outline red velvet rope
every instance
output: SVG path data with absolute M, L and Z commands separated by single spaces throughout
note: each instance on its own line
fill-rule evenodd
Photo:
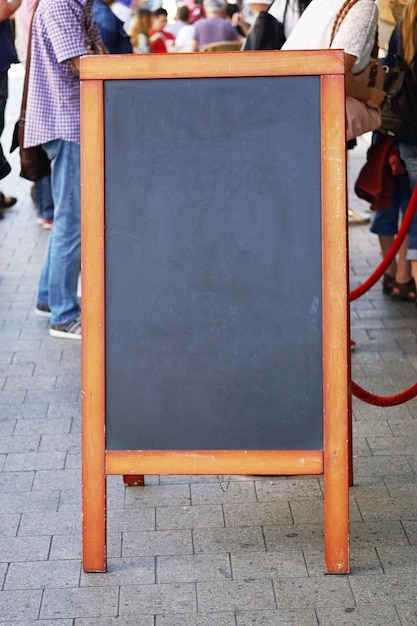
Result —
M 355 397 L 369 404 L 376 406 L 385 407 L 396 406 L 407 402 L 417 396 L 417 383 L 416 383 L 407 389 L 397 394 L 389 396 L 378 396 L 370 392 L 365 390 L 352 380 L 352 392 Z
M 417 208 L 417 186 L 416 184 L 408 205 L 400 228 L 389 251 L 386 256 L 377 268 L 365 282 L 350 293 L 350 301 L 357 299 L 372 287 L 382 276 L 387 268 L 391 263 L 398 251 L 408 231 Z M 378 396 L 364 389 L 351 380 L 352 390 L 352 394 L 359 399 L 371 405 L 383 407 L 396 406 L 404 403 L 412 399 L 417 396 L 417 383 L 397 394 L 389 396 Z

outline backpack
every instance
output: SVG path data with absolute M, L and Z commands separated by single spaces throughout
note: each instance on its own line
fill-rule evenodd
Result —
M 255 20 L 248 34 L 244 45 L 243 50 L 279 50 L 286 41 L 284 30 L 284 25 L 273 16 L 265 11 L 260 11 Z
M 396 64 L 390 68 L 386 75 L 383 88 L 386 93 L 386 98 L 381 107 L 381 131 L 391 137 L 400 141 L 417 140 L 417 83 L 411 70 L 401 56 L 397 54 L 395 57 Z

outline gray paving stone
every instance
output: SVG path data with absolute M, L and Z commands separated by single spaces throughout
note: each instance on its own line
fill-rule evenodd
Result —
M 231 555 L 232 568 L 234 580 L 251 580 L 289 576 L 300 577 L 307 576 L 306 564 L 302 549 L 271 552 L 262 552 Z M 320 570 L 323 571 L 323 565 Z
M 34 534 L 43 535 L 61 535 L 81 532 L 81 516 L 75 515 L 71 512 L 56 511 L 46 511 L 43 513 L 23 513 L 21 523 L 19 529 L 19 536 L 30 536 Z
M 32 377 L 26 376 L 16 376 L 8 375 L 4 387 L 5 391 L 22 390 L 29 390 L 33 385 Z M 37 393 L 43 394 L 44 397 L 46 393 L 53 392 L 56 384 L 56 376 L 42 377 L 38 376 L 36 382 L 36 387 Z
M 125 585 L 151 584 L 155 583 L 155 560 L 152 556 L 145 558 L 109 558 L 107 561 L 107 573 L 89 573 L 81 572 L 80 587 L 113 587 Z
M 168 531 L 161 531 L 149 532 L 145 531 L 133 532 L 123 532 L 123 556 L 157 556 L 181 554 L 193 554 L 193 548 L 191 530 L 170 530 Z
M 354 464 L 354 476 L 360 478 L 363 476 L 373 476 L 377 475 L 381 476 L 398 474 L 403 475 L 409 474 L 412 475 L 413 473 L 412 467 L 405 456 L 379 456 L 377 457 L 368 457 L 356 458 Z
M 187 485 L 160 485 L 162 486 L 142 487 L 132 487 L 126 490 L 126 501 L 125 506 L 128 508 L 134 508 L 144 506 L 184 506 L 190 504 L 190 487 Z
M 388 605 L 395 606 L 400 606 L 404 604 L 409 604 L 412 597 L 415 602 L 416 594 L 416 590 L 415 579 L 400 574 L 396 577 L 391 575 L 362 577 L 349 576 L 349 580 L 356 604 L 359 606 L 365 606 L 371 604 L 374 606 Z
M 71 489 L 65 489 L 61 491 L 61 495 L 58 509 L 60 512 L 69 511 L 81 511 L 81 494 L 79 488 L 75 488 Z
M 222 552 L 239 553 L 243 551 L 259 552 L 265 550 L 265 545 L 262 530 L 260 526 L 253 526 L 249 527 L 238 527 L 218 529 L 197 529 L 193 531 L 194 551 L 197 554 L 205 554 Z
M 374 606 L 370 608 L 352 606 L 348 607 L 323 609 L 321 608 L 317 610 L 319 620 L 319 624 L 324 624 L 327 626 L 391 626 L 400 626 L 404 623 L 412 624 L 412 622 L 401 622 L 398 616 L 396 609 L 393 605 L 385 604 L 381 606 Z
M 417 622 L 417 609 L 414 603 L 410 602 L 411 603 L 402 603 L 396 606 L 397 611 L 399 615 L 401 621 L 401 625 L 414 626 Z
M 373 503 L 368 499 L 358 499 L 358 505 L 364 520 L 368 522 L 372 520 L 378 521 L 381 520 L 410 520 L 414 518 L 417 505 L 417 497 L 398 497 L 394 499 L 388 498 L 377 498 Z
M 224 613 L 214 612 L 216 613 L 204 614 L 200 613 L 194 614 L 155 615 L 155 626 L 236 626 L 235 616 L 232 612 Z
M 8 437 L 2 437 L 0 441 L 0 453 L 7 454 L 17 452 L 26 453 L 35 452 L 39 449 L 40 441 L 40 436 L 33 435 L 31 436 L 15 436 Z
M 213 528 L 224 527 L 224 515 L 221 505 L 192 505 L 194 506 L 168 507 L 156 507 L 156 524 L 158 530 L 174 529 Z
M 226 526 L 238 526 L 243 523 L 248 526 L 254 525 L 254 526 L 278 524 L 291 523 L 293 520 L 288 501 L 282 500 L 278 502 L 264 502 L 253 504 L 225 504 L 223 507 Z
M 396 419 L 388 419 L 387 422 L 394 436 L 399 437 L 410 437 L 414 438 L 417 437 L 417 420 L 411 417 L 407 419 L 405 418 L 400 420 Z
M 388 521 L 354 522 L 350 523 L 350 546 L 361 547 L 400 546 L 405 546 L 409 545 L 409 540 L 407 536 L 402 523 L 397 520 L 388 520 Z
M 81 560 L 81 532 L 76 534 L 72 534 L 54 535 L 52 538 L 52 542 L 49 557 L 50 560 L 60 560 L 64 559 L 73 560 Z M 109 557 L 114 555 L 108 553 Z
M 72 450 L 73 451 L 68 451 L 65 462 L 65 469 L 81 469 L 82 461 L 81 457 L 81 453 L 80 451 Z M 110 503 L 109 506 L 111 506 Z
M 232 579 L 229 556 L 226 554 L 216 554 L 212 555 L 192 555 L 170 556 L 158 556 L 156 560 L 157 562 L 157 579 L 158 583 L 181 582 L 192 582 L 229 580 Z
M 392 546 L 386 547 L 382 546 L 377 549 L 378 555 L 385 573 L 391 576 L 395 576 L 400 574 L 405 577 L 416 577 L 417 573 L 417 552 L 415 546 Z
M 79 561 L 41 561 L 18 563 L 11 563 L 6 578 L 4 589 L 37 589 L 56 588 L 77 587 L 80 579 L 80 565 Z
M 0 513 L 0 537 L 11 537 L 16 536 L 18 528 L 20 523 L 21 515 L 17 513 L 10 514 L 6 513 Z
M 10 391 L 3 390 L 3 385 L 5 384 L 5 380 L 1 379 L 0 382 L 0 396 L 2 404 L 6 404 L 6 405 L 10 404 L 17 405 L 21 404 L 26 401 L 28 394 L 27 390 L 23 389 Z
M 219 582 L 197 583 L 197 594 L 199 610 L 203 612 L 218 611 L 236 611 L 272 609 L 277 608 L 273 589 L 272 581 L 268 580 L 256 580 L 252 581 L 229 581 Z
M 385 497 L 389 497 L 389 493 L 383 476 L 364 476 L 362 477 L 355 477 L 354 485 L 349 489 L 350 498 L 356 499 L 358 497 L 366 498 Z M 355 468 L 355 457 L 353 463 Z
M 50 451 L 46 452 L 38 452 L 12 453 L 8 454 L 5 469 L 7 471 L 42 470 L 61 469 L 63 470 L 66 458 L 66 453 L 62 451 Z
M 407 536 L 408 541 L 412 545 L 417 545 L 417 521 L 415 520 L 405 520 L 401 522 L 401 523 Z
M 58 402 L 61 400 L 64 402 L 78 402 L 80 397 L 80 387 L 75 387 L 66 388 L 55 388 L 48 392 L 48 399 L 52 402 Z M 35 386 L 27 390 L 25 398 L 25 402 L 36 403 L 40 402 L 45 396 L 45 392 L 37 386 Z
M 253 482 L 233 482 L 227 483 L 227 479 L 223 491 L 219 483 L 195 484 L 191 484 L 191 492 L 192 504 L 212 504 L 235 503 L 239 502 L 246 503 L 256 502 L 256 495 Z
M 15 430 L 17 422 L 17 420 L 10 419 L 10 420 L 5 419 L 1 419 L 0 424 L 0 437 L 7 436 L 11 436 Z
M 300 498 L 322 498 L 322 491 L 318 479 L 313 477 L 308 476 L 299 478 L 291 477 L 276 477 L 261 481 L 257 480 L 255 483 L 258 502 L 286 501 L 295 495 Z
M 408 455 L 408 454 L 412 455 L 415 453 L 416 441 L 417 437 L 411 438 L 410 434 L 406 437 L 366 437 L 373 455 Z
M 72 423 L 70 418 L 65 418 L 61 419 L 20 419 L 16 421 L 16 426 L 12 435 L 19 437 L 37 434 L 40 435 L 44 435 L 60 433 L 69 433 Z
M 37 403 L 17 404 L 12 402 L 8 404 L 1 393 L 2 403 L 2 415 L 6 415 L 8 419 L 15 418 L 32 419 L 46 418 L 49 405 L 48 402 Z
M 28 377 L 33 375 L 35 368 L 35 364 L 30 362 L 12 363 L 2 364 L 0 361 L 0 377 Z
M 415 475 L 417 472 L 417 455 L 413 455 L 409 454 L 407 457 L 407 460 L 412 470 Z
M 153 615 L 139 615 L 124 617 L 119 616 L 117 617 L 111 617 L 89 618 L 88 619 L 82 618 L 74 620 L 74 626 L 154 626 L 154 620 Z M 42 626 L 42 624 L 38 625 Z
M 0 474 L 0 492 L 7 493 L 5 492 L 26 491 L 30 491 L 32 487 L 34 479 L 34 472 L 4 472 Z
M 50 546 L 51 538 L 47 536 L 14 537 L 8 536 L 2 536 L 0 539 L 0 562 L 19 561 L 26 561 L 45 560 L 47 559 Z
M 237 613 L 237 626 L 312 626 L 318 626 L 317 618 L 314 609 L 301 609 L 297 610 L 286 610 L 264 611 L 259 611 L 255 612 L 251 611 Z
M 330 576 L 324 577 L 303 578 L 278 578 L 273 581 L 278 609 L 282 609 L 286 608 L 290 609 L 303 608 L 318 608 L 328 606 L 337 607 L 354 605 L 354 599 L 347 576 Z M 374 580 L 379 580 L 384 577 L 376 576 Z M 366 577 L 357 577 L 358 582 Z
M 264 526 L 263 531 L 267 550 L 271 552 L 288 551 L 297 551 L 297 549 L 305 547 L 318 547 L 320 550 L 324 544 L 324 526 L 322 521 L 320 524 L 284 525 Z
M 159 585 L 143 585 L 139 586 L 135 585 L 123 586 L 120 589 L 120 616 L 138 614 L 142 615 L 151 614 L 162 614 L 167 612 L 174 613 L 195 613 L 197 609 L 196 590 L 194 584 L 163 584 Z
M 2 591 L 0 594 L 0 612 L 1 618 L 5 623 L 10 624 L 10 622 L 22 620 L 37 620 L 41 604 L 42 592 L 39 590 L 14 590 L 12 591 Z
M 154 620 L 153 615 L 139 615 L 124 617 L 119 616 L 117 617 L 111 617 L 89 618 L 88 619 L 82 618 L 74 620 L 74 624 L 70 626 L 154 626 Z M 42 624 L 38 625 L 42 626 Z
M 107 483 L 107 506 L 108 510 L 115 508 L 120 509 L 125 508 L 125 502 L 127 490 L 123 484 L 123 480 L 121 476 L 108 476 L 106 481 Z M 145 507 L 139 507 L 133 510 L 142 511 Z M 154 511 L 153 507 L 151 511 Z
M 214 475 L 162 475 L 159 477 L 159 484 L 163 485 L 172 484 L 178 484 L 201 483 L 218 483 L 218 477 Z
M 36 471 L 33 486 L 33 490 L 46 490 L 50 489 L 54 491 L 58 489 L 62 490 L 69 489 L 79 489 L 81 484 L 81 469 L 66 469 L 64 470 L 40 470 Z
M 155 530 L 155 509 L 149 507 L 145 507 L 140 509 L 111 509 L 107 511 L 107 527 L 109 532 L 124 532 L 129 531 L 133 532 L 142 531 L 148 531 Z
M 88 617 L 115 617 L 118 613 L 118 588 L 98 587 L 94 588 L 51 589 L 46 589 L 44 592 L 40 614 L 40 619 Z
M 7 622 L 8 626 L 73 626 L 73 620 L 68 619 L 48 620 L 39 620 L 34 620 L 26 621 L 17 621 Z M 1 621 L 0 623 L 6 623 Z
M 50 511 L 57 510 L 60 494 L 59 492 L 47 491 L 27 491 L 25 492 L 15 492 L 0 493 L 0 510 L 7 510 L 11 512 L 27 512 Z
M 400 497 L 413 497 L 417 496 L 417 476 L 407 476 L 400 477 L 402 476 L 385 476 L 384 481 L 387 487 L 388 495 L 393 498 Z
M 48 408 L 47 414 L 48 418 L 63 418 L 67 417 L 80 419 L 81 413 L 81 408 L 79 402 L 73 402 L 69 403 L 56 401 L 56 399 L 50 401 Z
M 8 568 L 8 564 L 6 563 L 0 563 L 0 588 L 3 589 L 4 589 L 4 582 L 6 573 Z

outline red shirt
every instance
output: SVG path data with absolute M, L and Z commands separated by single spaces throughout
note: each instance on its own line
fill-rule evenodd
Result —
M 159 37 L 154 41 L 150 42 L 150 49 L 151 53 L 166 53 L 167 51 L 165 41 L 170 40 L 175 41 L 175 37 L 169 32 L 161 31 L 161 37 Z M 151 38 L 154 33 L 158 32 L 151 29 L 149 33 L 149 38 Z

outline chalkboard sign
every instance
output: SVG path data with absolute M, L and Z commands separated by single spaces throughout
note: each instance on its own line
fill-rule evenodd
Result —
M 99 511 L 105 511 L 105 475 L 160 473 L 309 473 L 326 475 L 327 458 L 337 470 L 338 499 L 343 498 L 340 544 L 345 548 L 326 556 L 327 571 L 347 571 L 347 532 L 346 429 L 348 420 L 346 235 L 343 58 L 341 51 L 286 52 L 173 55 L 82 59 L 83 433 L 83 467 L 84 519 L 96 519 Z M 102 522 L 98 533 L 85 523 L 84 569 L 105 570 L 105 530 Z M 329 471 L 327 485 L 336 479 L 336 470 Z
M 177 79 L 173 90 L 172 80 L 145 80 L 133 88 L 131 81 L 108 81 L 104 87 L 106 200 L 105 204 L 106 308 L 106 415 L 106 448 L 110 450 L 143 449 L 318 449 L 322 447 L 322 382 L 320 126 L 309 129 L 311 118 L 320 116 L 320 77 L 202 78 L 195 93 L 195 79 Z M 121 116 L 120 102 L 130 103 Z M 187 114 L 191 103 L 196 116 Z

